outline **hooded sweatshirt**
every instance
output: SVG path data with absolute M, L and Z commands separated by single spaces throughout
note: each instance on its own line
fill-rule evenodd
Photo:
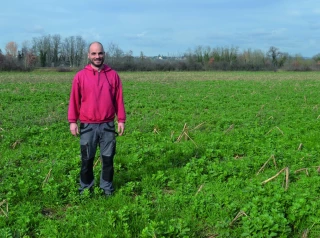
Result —
M 125 122 L 126 117 L 123 98 L 122 83 L 117 73 L 108 66 L 104 64 L 102 69 L 99 71 L 94 70 L 90 64 L 76 74 L 73 80 L 71 91 L 68 112 L 68 120 L 70 123 L 79 121 L 83 123 L 101 123 L 113 121 L 116 114 L 118 122 Z

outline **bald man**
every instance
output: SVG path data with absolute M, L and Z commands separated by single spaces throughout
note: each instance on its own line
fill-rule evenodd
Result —
M 94 182 L 93 163 L 98 145 L 100 148 L 100 156 L 102 163 L 102 169 L 100 177 L 100 187 L 104 192 L 107 197 L 113 194 L 114 190 L 113 183 L 113 178 L 114 172 L 113 161 L 116 150 L 116 135 L 124 135 L 126 116 L 123 97 L 122 83 L 117 72 L 104 63 L 105 52 L 103 46 L 100 42 L 94 42 L 89 45 L 88 52 L 88 56 L 89 64 L 75 75 L 72 84 L 68 112 L 68 120 L 70 124 L 70 131 L 72 135 L 76 136 L 80 135 L 81 166 L 80 177 L 80 186 L 79 190 L 81 195 L 85 189 L 93 190 Z M 115 129 L 115 120 L 117 120 L 117 133 Z

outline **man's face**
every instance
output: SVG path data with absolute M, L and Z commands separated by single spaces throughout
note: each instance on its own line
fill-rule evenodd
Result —
M 88 55 L 88 59 L 89 59 L 91 64 L 96 67 L 99 68 L 101 67 L 104 62 L 104 56 L 105 54 L 102 46 L 101 45 L 96 43 L 91 45 L 90 48 Z

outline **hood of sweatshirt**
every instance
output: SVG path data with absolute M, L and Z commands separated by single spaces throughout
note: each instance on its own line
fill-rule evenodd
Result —
M 87 64 L 89 65 L 86 65 L 84 69 L 90 71 L 95 75 L 95 73 L 99 72 L 93 68 L 92 68 L 91 64 Z M 103 64 L 103 66 L 100 70 L 100 72 L 107 72 L 112 70 L 111 67 L 107 66 L 109 65 Z

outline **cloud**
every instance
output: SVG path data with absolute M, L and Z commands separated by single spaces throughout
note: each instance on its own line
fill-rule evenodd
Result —
M 286 28 L 279 28 L 277 29 L 273 29 L 271 32 L 271 36 L 274 37 L 282 36 L 286 34 L 287 30 Z
M 147 32 L 148 31 L 144 31 L 140 33 L 126 34 L 123 35 L 124 37 L 130 40 L 138 40 L 146 38 L 150 38 L 150 34 L 148 37 Z
M 294 9 L 292 10 L 288 10 L 287 14 L 290 16 L 292 16 L 297 17 L 302 16 L 302 12 L 299 10 Z
M 26 32 L 29 33 L 41 34 L 45 34 L 45 30 L 44 27 L 37 25 L 34 26 L 25 28 Z
M 102 36 L 102 31 L 95 28 L 89 28 L 87 29 L 85 28 L 80 30 L 76 29 L 72 31 L 66 30 L 62 32 L 60 32 L 63 37 L 76 36 L 78 35 L 88 42 L 99 41 L 101 41 L 102 44 L 104 44 L 103 39 L 108 38 L 103 35 Z
M 65 8 L 60 7 L 56 7 L 52 9 L 51 7 L 51 11 L 54 13 L 66 14 L 70 14 L 71 12 L 71 11 Z
M 140 38 L 145 36 L 147 32 L 143 32 L 136 35 L 139 39 Z

